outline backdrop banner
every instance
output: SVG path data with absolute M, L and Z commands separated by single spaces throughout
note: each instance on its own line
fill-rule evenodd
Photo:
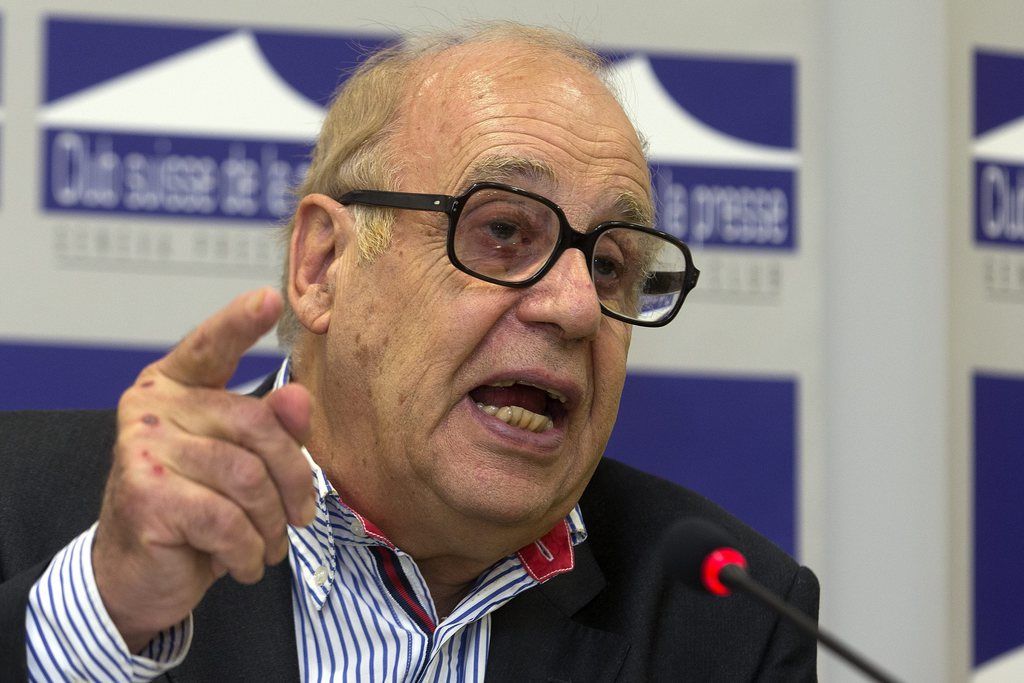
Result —
M 13 387 L 0 397 L 1 408 L 109 407 L 142 366 L 158 357 L 184 332 L 241 290 L 279 279 L 280 248 L 273 233 L 294 207 L 291 191 L 307 167 L 309 149 L 333 91 L 363 56 L 392 37 L 359 31 L 271 30 L 180 21 L 39 14 L 41 73 L 33 129 L 12 134 L 38 140 L 31 235 L 23 236 L 26 259 L 1 276 L 13 282 L 29 273 L 66 293 L 60 316 L 44 315 L 18 300 L 0 318 L 0 360 Z M 807 438 L 804 394 L 817 390 L 819 357 L 816 254 L 804 248 L 810 227 L 803 225 L 796 58 L 756 58 L 734 54 L 683 54 L 606 48 L 608 77 L 648 142 L 660 227 L 690 243 L 703 275 L 677 323 L 660 331 L 637 330 L 620 417 L 607 454 L 706 493 L 795 554 L 799 547 L 801 454 Z M 234 383 L 247 386 L 281 362 L 268 339 L 241 366 Z

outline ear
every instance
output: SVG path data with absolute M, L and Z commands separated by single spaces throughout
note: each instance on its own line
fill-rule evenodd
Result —
M 339 257 L 348 246 L 355 243 L 355 229 L 350 212 L 338 202 L 322 194 L 311 194 L 303 198 L 296 209 L 295 221 L 289 248 L 288 298 L 290 304 L 300 322 L 313 334 L 323 334 L 328 330 L 335 293 L 333 275 Z

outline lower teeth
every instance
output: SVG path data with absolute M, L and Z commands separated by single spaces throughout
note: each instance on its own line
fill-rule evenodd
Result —
M 500 407 L 482 404 L 478 402 L 477 407 L 487 414 L 495 417 L 512 426 L 536 433 L 543 432 L 554 427 L 553 421 L 548 417 L 528 410 L 518 406 L 506 406 Z

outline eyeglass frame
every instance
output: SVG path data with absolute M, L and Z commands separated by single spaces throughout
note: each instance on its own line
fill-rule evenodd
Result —
M 696 286 L 700 273 L 694 264 L 689 247 L 676 237 L 657 229 L 625 221 L 605 221 L 586 233 L 572 228 L 562 208 L 542 195 L 518 187 L 496 182 L 476 182 L 459 195 L 413 193 L 377 190 L 352 190 L 335 199 L 342 205 L 355 204 L 397 209 L 445 213 L 449 220 L 446 241 L 447 256 L 451 264 L 462 272 L 482 281 L 512 288 L 526 288 L 540 281 L 554 266 L 565 251 L 571 248 L 577 249 L 584 255 L 592 283 L 594 277 L 593 270 L 594 246 L 603 233 L 614 228 L 625 228 L 661 238 L 676 246 L 683 253 L 686 269 L 679 297 L 669 314 L 657 321 L 644 321 L 632 319 L 613 311 L 597 299 L 603 314 L 629 324 L 647 327 L 660 327 L 668 324 L 676 317 L 688 293 Z M 479 191 L 487 189 L 502 190 L 537 201 L 551 209 L 558 219 L 560 230 L 558 238 L 547 261 L 531 277 L 519 282 L 510 282 L 478 273 L 462 263 L 455 253 L 455 234 L 459 218 L 468 198 Z

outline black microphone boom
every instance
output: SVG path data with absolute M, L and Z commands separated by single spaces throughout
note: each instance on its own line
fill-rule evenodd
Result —
M 664 549 L 666 567 L 674 576 L 692 587 L 719 595 L 727 595 L 729 591 L 722 588 L 740 591 L 753 597 L 790 622 L 805 634 L 811 636 L 869 677 L 882 683 L 898 683 L 896 679 L 836 638 L 819 627 L 815 620 L 787 603 L 763 585 L 752 578 L 746 570 L 746 562 L 726 532 L 710 522 L 694 519 L 684 519 L 675 523 L 667 534 Z

